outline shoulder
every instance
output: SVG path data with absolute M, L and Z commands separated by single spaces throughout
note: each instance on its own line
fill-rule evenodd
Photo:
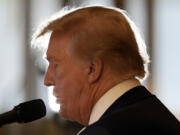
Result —
M 180 133 L 180 124 L 179 122 L 173 115 L 157 98 L 157 97 L 151 94 L 143 87 L 137 87 L 125 94 L 116 101 L 105 113 L 100 119 L 100 120 L 93 124 L 87 127 L 80 135 L 113 135 L 122 134 L 126 135 L 131 134 L 147 135 L 154 134 L 167 134 L 179 135 Z

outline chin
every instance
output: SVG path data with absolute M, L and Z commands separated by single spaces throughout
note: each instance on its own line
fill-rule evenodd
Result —
M 69 120 L 69 118 L 65 110 L 66 109 L 62 109 L 60 106 L 59 115 L 64 118 Z
M 71 114 L 75 114 L 71 111 L 65 111 L 64 109 L 60 109 L 59 111 L 59 115 L 65 119 L 67 120 L 79 122 L 76 118 L 77 117 L 75 117 Z M 66 112 L 71 112 L 69 114 Z

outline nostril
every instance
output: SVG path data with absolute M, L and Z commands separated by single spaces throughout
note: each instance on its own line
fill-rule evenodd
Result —
M 52 86 L 53 84 L 50 80 L 46 80 L 45 78 L 44 85 L 47 86 Z
M 45 78 L 44 81 L 44 85 L 47 86 L 51 86 L 51 81 L 50 81 Z
M 47 86 L 54 86 L 54 82 L 53 79 L 45 77 L 44 81 L 44 85 Z
M 49 73 L 50 72 L 47 72 L 44 79 L 44 84 L 45 86 L 49 86 L 53 85 L 53 80 Z

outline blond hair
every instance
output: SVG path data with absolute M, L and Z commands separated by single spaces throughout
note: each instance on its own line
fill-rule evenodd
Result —
M 100 57 L 105 63 L 107 65 L 111 67 L 114 73 L 125 77 L 123 78 L 135 77 L 141 80 L 148 76 L 148 68 L 147 68 L 149 61 L 149 57 L 147 53 L 146 46 L 136 26 L 125 13 L 125 11 L 120 9 L 114 8 L 109 8 L 101 6 L 92 6 L 90 7 L 79 8 L 71 10 L 63 10 L 69 12 L 64 12 L 61 16 L 56 18 L 49 21 L 47 25 L 42 27 L 41 30 L 36 33 L 34 37 L 34 40 L 44 35 L 45 33 L 50 32 L 59 31 L 68 34 L 71 38 L 74 44 L 73 49 L 75 53 L 79 56 L 84 59 L 91 59 L 94 57 Z

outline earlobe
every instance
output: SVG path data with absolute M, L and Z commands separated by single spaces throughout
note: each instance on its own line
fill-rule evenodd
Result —
M 88 77 L 89 83 L 93 83 L 100 79 L 101 76 L 103 71 L 103 64 L 102 60 L 98 58 L 94 58 L 90 64 L 89 68 Z

